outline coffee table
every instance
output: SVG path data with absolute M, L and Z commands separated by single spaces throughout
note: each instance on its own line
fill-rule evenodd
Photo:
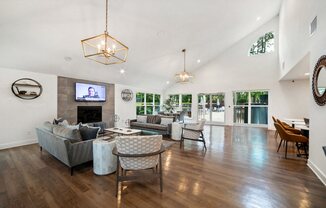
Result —
M 124 128 L 120 128 L 114 127 L 116 128 L 111 128 L 105 129 L 105 131 L 114 132 L 112 133 L 117 133 L 119 135 L 128 135 L 139 134 L 143 131 L 142 130 L 134 129 Z

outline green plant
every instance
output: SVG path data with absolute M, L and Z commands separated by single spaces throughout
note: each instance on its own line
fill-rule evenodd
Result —
M 173 100 L 170 98 L 169 98 L 165 100 L 163 105 L 163 109 L 166 111 L 170 113 L 173 113 L 174 109 L 174 105 L 173 107 L 174 103 Z

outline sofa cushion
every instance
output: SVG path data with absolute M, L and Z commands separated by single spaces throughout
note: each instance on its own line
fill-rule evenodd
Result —
M 53 129 L 53 134 L 54 134 L 61 137 L 68 139 L 71 143 L 83 141 L 81 139 L 81 137 L 78 129 L 74 129 L 68 128 L 64 126 L 54 126 Z
M 89 140 L 97 138 L 98 134 L 100 130 L 100 127 L 90 127 L 86 125 L 81 125 L 79 129 L 81 137 L 82 141 Z
M 139 123 L 141 122 L 132 122 L 132 127 L 136 127 L 150 129 L 161 130 L 165 131 L 167 130 L 167 126 L 158 124 L 141 123 Z
M 147 118 L 147 123 L 158 124 L 160 124 L 161 120 L 160 116 L 154 115 L 148 115 Z
M 139 115 L 137 117 L 137 122 L 144 123 L 148 122 L 147 121 L 147 116 L 143 116 Z
M 161 125 L 166 125 L 174 123 L 173 122 L 173 118 L 166 118 L 162 117 L 161 120 Z
M 53 124 L 58 125 L 59 123 L 64 121 L 64 119 L 62 118 L 58 118 L 53 120 Z
M 100 127 L 100 129 L 99 133 L 102 133 L 100 134 L 104 133 L 104 131 L 107 127 L 105 122 L 96 122 L 92 124 L 94 125 L 92 126 L 96 127 Z
M 48 131 L 52 133 L 53 133 L 53 128 L 57 125 L 55 125 L 48 121 L 47 121 L 43 123 L 43 128 Z

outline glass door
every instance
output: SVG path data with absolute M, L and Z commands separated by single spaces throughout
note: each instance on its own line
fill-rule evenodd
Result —
M 207 122 L 207 123 L 216 124 L 224 124 L 225 122 L 225 94 L 223 93 L 215 93 L 213 94 L 199 94 L 198 97 L 198 119 L 202 119 L 205 118 Z

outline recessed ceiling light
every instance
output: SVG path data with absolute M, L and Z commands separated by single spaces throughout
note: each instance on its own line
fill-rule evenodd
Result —
M 309 76 L 311 74 L 307 72 L 308 73 L 303 74 L 306 76 Z
M 171 82 L 167 81 L 166 80 L 166 84 L 169 84 Z
M 123 70 L 122 68 L 120 71 L 121 74 L 124 74 L 125 72 L 124 68 Z
M 256 19 L 257 21 L 261 20 L 261 17 L 257 17 Z
M 198 58 L 197 63 L 200 63 L 202 61 L 199 59 Z
M 72 58 L 68 56 L 66 56 L 65 55 L 64 60 L 68 62 L 72 60 Z

